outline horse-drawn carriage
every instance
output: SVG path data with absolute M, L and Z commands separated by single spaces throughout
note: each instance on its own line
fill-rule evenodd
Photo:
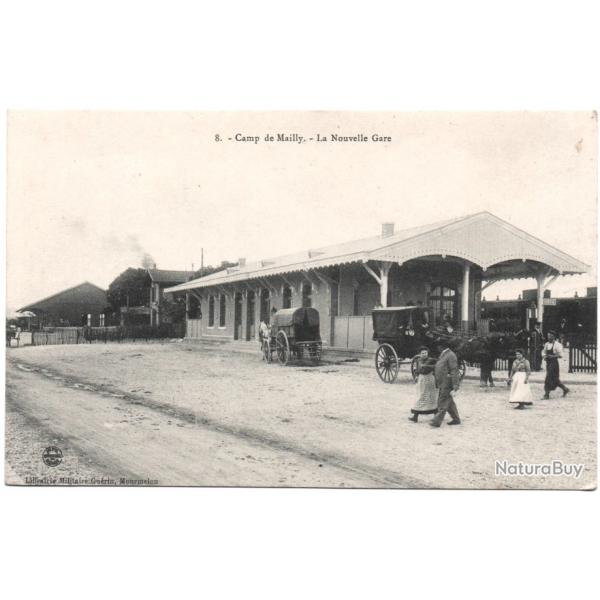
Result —
M 280 365 L 286 365 L 290 359 L 300 359 L 307 358 L 315 362 L 320 362 L 322 347 L 319 326 L 319 312 L 312 308 L 290 308 L 277 311 L 273 316 L 268 337 L 263 338 L 262 345 L 263 356 L 267 362 L 272 362 L 274 353 Z
M 416 379 L 417 375 L 419 349 L 427 346 L 430 356 L 437 358 L 438 354 L 437 346 L 440 341 L 447 341 L 452 347 L 452 342 L 457 336 L 439 331 L 432 331 L 425 321 L 417 322 L 415 316 L 419 310 L 423 315 L 429 309 L 413 306 L 393 307 L 374 309 L 372 313 L 373 325 L 373 339 L 379 344 L 375 354 L 375 367 L 379 376 L 384 383 L 392 383 L 396 380 L 400 365 L 410 363 L 412 376 Z M 465 376 L 466 365 L 463 359 L 459 357 L 459 371 L 461 378 Z

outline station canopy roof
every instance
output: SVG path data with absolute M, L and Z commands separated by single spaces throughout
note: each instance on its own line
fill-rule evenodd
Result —
M 194 271 L 168 270 L 163 269 L 149 268 L 147 271 L 149 276 L 154 283 L 167 284 L 178 284 L 189 280 L 195 275 Z
M 459 258 L 483 269 L 483 279 L 488 281 L 501 279 L 534 277 L 543 267 L 546 275 L 561 275 L 586 273 L 589 269 L 588 265 L 488 212 L 482 212 L 475 214 L 398 231 L 385 237 L 379 236 L 314 249 L 246 264 L 221 271 L 168 288 L 165 292 L 176 292 L 235 283 L 298 272 L 305 272 L 338 265 L 374 261 L 387 261 L 402 264 L 413 259 L 436 258 Z

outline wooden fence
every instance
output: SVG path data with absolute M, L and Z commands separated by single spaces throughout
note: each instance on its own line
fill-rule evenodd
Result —
M 359 351 L 375 351 L 378 345 L 372 338 L 373 334 L 372 318 L 370 314 L 367 316 L 338 316 L 334 317 L 333 330 L 333 346 L 336 347 Z
M 597 373 L 597 342 L 587 342 L 589 343 L 575 344 L 571 344 L 569 347 L 569 373 L 580 372 L 593 373 Z
M 494 370 L 497 371 L 502 371 L 506 372 L 508 371 L 509 363 L 509 359 L 503 358 L 497 358 L 495 361 L 494 366 Z
M 493 371 L 504 372 L 508 372 L 509 359 L 505 358 L 497 358 L 494 363 Z M 468 365 L 475 368 L 480 368 L 480 364 L 473 362 L 474 363 L 469 362 Z
M 68 327 L 70 328 L 55 328 L 32 332 L 32 345 L 48 345 L 71 344 L 83 343 L 83 328 Z
M 128 326 L 64 328 L 56 328 L 40 331 L 33 331 L 32 336 L 32 345 L 55 345 L 68 344 L 120 342 L 125 341 L 135 342 L 161 339 L 182 338 L 185 332 L 185 323 L 172 324 L 168 323 L 157 326 L 144 325 Z

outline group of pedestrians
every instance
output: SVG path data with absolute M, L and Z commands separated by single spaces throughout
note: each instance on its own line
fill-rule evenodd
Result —
M 416 402 L 411 411 L 410 421 L 417 423 L 420 415 L 435 414 L 429 424 L 433 427 L 441 427 L 447 411 L 451 418 L 448 425 L 457 425 L 461 423 L 455 400 L 455 396 L 460 388 L 460 380 L 457 357 L 446 341 L 439 341 L 438 346 L 439 356 L 437 360 L 429 355 L 429 348 L 421 347 L 417 361 Z M 508 382 L 510 389 L 509 403 L 521 410 L 533 405 L 533 397 L 529 383 L 532 368 L 523 348 L 517 347 Z M 546 373 L 543 399 L 549 399 L 551 392 L 559 387 L 565 397 L 570 391 L 560 380 L 559 360 L 562 358 L 563 346 L 557 339 L 556 331 L 548 331 L 547 340 L 540 349 L 540 360 L 546 365 Z
M 421 347 L 417 364 L 418 377 L 417 382 L 417 401 L 412 411 L 411 421 L 417 423 L 419 415 L 428 414 L 436 414 L 430 422 L 431 427 L 440 427 L 447 412 L 451 418 L 448 425 L 459 425 L 461 422 L 454 396 L 459 391 L 460 381 L 457 356 L 450 348 L 445 340 L 438 343 L 439 356 L 437 360 L 429 356 L 429 350 L 425 347 Z
M 509 402 L 515 405 L 515 409 L 523 409 L 533 404 L 533 398 L 529 383 L 532 368 L 523 349 L 519 348 L 515 352 L 515 359 L 512 366 L 509 382 L 511 389 Z M 552 330 L 547 333 L 547 341 L 543 344 L 540 354 L 540 361 L 546 365 L 546 375 L 544 383 L 544 394 L 543 399 L 550 399 L 550 392 L 558 388 L 562 390 L 564 398 L 570 391 L 560 380 L 560 372 L 559 361 L 562 357 L 563 345 L 558 341 L 556 332 Z

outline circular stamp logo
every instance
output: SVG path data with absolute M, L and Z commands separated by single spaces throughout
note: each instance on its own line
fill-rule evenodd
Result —
M 49 446 L 43 451 L 42 455 L 42 459 L 44 463 L 48 466 L 53 467 L 58 466 L 62 461 L 63 456 L 62 452 L 59 447 L 53 446 Z

